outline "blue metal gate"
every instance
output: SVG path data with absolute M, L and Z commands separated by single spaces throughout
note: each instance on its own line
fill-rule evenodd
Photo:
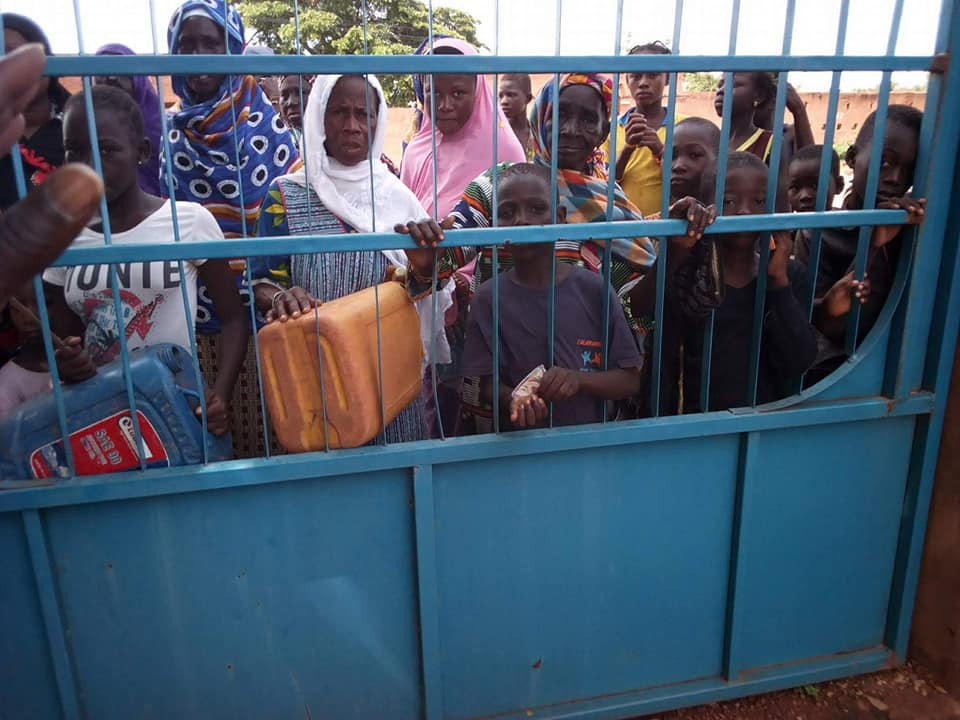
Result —
M 960 111 L 960 7 L 944 1 L 936 58 L 894 54 L 902 0 L 896 2 L 887 55 L 846 57 L 842 51 L 849 2 L 843 0 L 836 56 L 791 56 L 789 41 L 794 2 L 789 0 L 783 55 L 767 57 L 734 55 L 739 2 L 734 1 L 730 56 L 510 57 L 207 57 L 57 57 L 47 63 L 51 75 L 320 72 L 698 71 L 746 69 L 834 71 L 825 145 L 831 143 L 842 70 L 883 71 L 879 110 L 885 115 L 893 70 L 931 70 L 915 189 L 930 196 L 926 218 L 900 265 L 897 281 L 878 323 L 841 369 L 816 386 L 773 406 L 597 425 L 304 454 L 85 478 L 0 492 L 0 718 L 328 718 L 627 717 L 885 668 L 904 661 L 960 309 L 960 215 L 955 200 Z M 69 250 L 58 265 L 263 254 L 253 237 L 236 240 Z M 903 222 L 904 212 L 868 210 L 801 217 L 771 214 L 718 221 L 710 232 Z M 271 253 L 396 247 L 394 235 L 276 239 Z M 574 239 L 671 234 L 684 227 L 680 220 L 656 220 L 625 226 L 568 226 L 563 233 Z M 488 245 L 504 235 L 495 229 L 458 234 L 457 244 Z M 522 241 L 553 239 L 549 229 L 529 228 Z M 774 128 L 783 120 L 785 82 L 781 82 Z

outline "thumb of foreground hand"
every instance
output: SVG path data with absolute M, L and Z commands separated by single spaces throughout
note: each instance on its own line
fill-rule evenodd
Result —
M 27 196 L 18 202 L 0 217 L 0 298 L 5 298 L 30 277 L 40 272 L 66 249 L 96 212 L 103 192 L 103 184 L 95 172 L 85 165 L 69 164 L 57 170 L 39 187 L 31 189 Z

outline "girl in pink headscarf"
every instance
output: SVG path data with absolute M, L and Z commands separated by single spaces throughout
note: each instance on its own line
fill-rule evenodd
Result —
M 430 216 L 440 219 L 452 210 L 471 181 L 497 162 L 525 162 L 525 153 L 494 97 L 486 77 L 482 75 L 442 74 L 414 79 L 422 83 L 424 113 L 420 128 L 406 149 L 401 168 L 401 181 L 414 192 Z M 454 38 L 437 38 L 434 43 L 433 55 L 476 55 L 477 51 L 467 42 Z M 433 132 L 436 128 L 436 206 L 434 200 Z M 497 156 L 493 157 L 493 130 L 496 125 L 498 135 Z M 431 117 L 431 79 L 433 86 L 436 119 Z

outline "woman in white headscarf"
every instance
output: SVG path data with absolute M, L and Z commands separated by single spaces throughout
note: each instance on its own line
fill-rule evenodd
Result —
M 380 161 L 386 131 L 387 108 L 382 89 L 374 75 L 319 76 L 312 87 L 303 124 L 302 152 L 306 163 L 303 170 L 274 180 L 261 207 L 257 234 L 262 237 L 310 234 L 315 235 L 360 232 L 388 232 L 411 221 L 425 221 L 429 218 L 414 194 Z M 357 251 L 255 258 L 251 260 L 257 308 L 268 320 L 294 318 L 314 307 L 314 301 L 326 302 L 385 281 L 391 267 L 432 265 L 432 251 Z M 385 429 L 388 443 L 415 440 L 425 437 L 422 401 L 418 398 Z M 422 335 L 429 338 L 430 319 L 425 312 L 430 303 L 420 302 Z M 442 331 L 446 296 L 440 300 L 438 329 Z

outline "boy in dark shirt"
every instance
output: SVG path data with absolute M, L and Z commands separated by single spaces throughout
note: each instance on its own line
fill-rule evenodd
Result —
M 800 149 L 791 161 L 788 170 L 787 195 L 792 212 L 815 212 L 823 145 L 809 145 Z M 866 301 L 870 291 L 869 280 L 855 281 L 851 271 L 836 284 L 835 296 L 839 292 L 862 303 Z M 824 208 L 825 212 L 833 209 L 836 196 L 841 192 L 844 186 L 844 180 L 839 170 L 839 157 L 835 151 L 831 151 L 832 157 Z M 813 231 L 804 227 L 796 231 L 794 238 L 794 258 L 806 266 L 809 262 L 809 254 Z
M 716 306 L 710 373 L 709 408 L 702 408 L 700 396 L 703 358 L 704 318 L 709 307 L 698 313 L 690 304 L 675 304 L 673 314 L 682 325 L 683 350 L 682 409 L 684 413 L 722 410 L 749 405 L 748 379 L 757 284 L 759 232 L 720 235 L 717 239 L 722 282 L 722 298 Z M 767 271 L 767 288 L 758 371 L 756 400 L 759 405 L 785 397 L 793 384 L 813 362 L 817 348 L 813 329 L 808 322 L 802 305 L 807 286 L 803 266 L 790 258 L 792 243 L 789 232 L 777 232 Z M 733 152 L 728 158 L 723 204 L 723 216 L 751 215 L 765 213 L 768 170 L 764 162 L 751 153 Z M 715 173 L 706 173 L 702 192 L 705 199 L 713 195 Z M 689 263 L 697 261 L 696 247 L 710 240 L 691 240 L 687 242 Z M 681 267 L 673 278 L 682 283 L 685 267 Z
M 714 123 L 702 117 L 689 117 L 677 122 L 674 131 L 673 146 L 671 163 L 670 200 L 674 202 L 686 196 L 699 198 L 703 175 L 709 169 L 715 167 L 721 139 L 720 130 Z
M 823 145 L 808 145 L 799 150 L 789 164 L 788 175 L 787 195 L 792 212 L 813 212 L 815 209 Z M 836 195 L 843 191 L 844 181 L 839 170 L 839 158 L 836 151 L 831 151 L 831 165 L 828 177 L 828 186 L 826 196 L 825 210 L 832 209 Z M 809 230 L 802 230 L 803 238 L 809 238 Z
M 902 242 L 902 226 L 884 226 L 873 229 L 865 276 L 870 281 L 866 291 L 853 277 L 860 227 L 825 229 L 822 233 L 821 255 L 815 284 L 816 292 L 813 319 L 817 328 L 833 346 L 833 353 L 821 351 L 818 363 L 821 377 L 837 365 L 844 355 L 843 349 L 848 314 L 855 296 L 862 305 L 857 337 L 858 344 L 874 325 L 892 287 Z M 876 207 L 880 209 L 905 209 L 908 223 L 918 223 L 924 214 L 925 200 L 905 196 L 912 185 L 923 113 L 909 106 L 894 104 L 889 106 L 882 153 Z M 875 122 L 875 113 L 871 113 L 863 124 L 855 142 L 847 151 L 846 162 L 854 173 L 850 191 L 843 204 L 843 209 L 863 209 Z
M 615 293 L 608 289 L 602 275 L 563 263 L 556 264 L 556 276 L 552 275 L 553 242 L 511 246 L 515 267 L 499 276 L 499 318 L 493 318 L 493 279 L 484 282 L 472 299 L 463 358 L 463 375 L 481 377 L 481 394 L 488 403 L 494 390 L 492 362 L 495 320 L 499 326 L 499 394 L 503 425 L 517 429 L 543 426 L 548 420 L 548 403 L 554 403 L 553 424 L 559 426 L 601 422 L 605 401 L 619 400 L 635 394 L 639 390 L 641 358 Z M 551 185 L 549 168 L 530 164 L 517 164 L 505 169 L 500 176 L 497 216 L 500 226 L 512 227 L 550 224 L 551 212 Z M 512 392 L 533 369 L 548 362 L 548 304 L 550 284 L 555 284 L 554 366 L 546 370 L 535 393 L 515 399 Z M 605 298 L 609 303 L 609 344 L 606 367 L 604 361 L 602 310 Z M 558 222 L 564 222 L 563 206 L 558 207 Z
M 699 202 L 704 174 L 715 169 L 721 139 L 719 128 L 709 120 L 698 117 L 687 117 L 675 125 L 671 167 L 669 217 L 689 221 L 686 235 L 672 238 L 667 253 L 667 281 L 665 292 L 670 300 L 666 302 L 664 321 L 659 331 L 661 335 L 660 414 L 674 414 L 679 406 L 680 363 L 682 342 L 681 323 L 672 316 L 679 305 L 689 303 L 699 305 L 704 296 L 717 290 L 715 283 L 710 283 L 703 271 L 677 297 L 677 284 L 672 281 L 678 268 L 687 263 L 695 276 L 699 269 L 710 265 L 708 258 L 702 257 L 696 260 L 688 257 L 705 229 L 715 219 L 715 209 Z M 635 317 L 649 318 L 652 325 L 655 313 L 657 279 L 661 264 L 659 257 L 649 271 L 636 284 L 630 293 L 631 308 Z M 642 416 L 651 414 L 649 388 L 653 381 L 651 363 L 644 366 L 642 386 L 638 404 Z M 699 255 L 714 248 L 711 240 L 698 245 Z M 652 349 L 648 349 L 647 356 L 652 358 Z

